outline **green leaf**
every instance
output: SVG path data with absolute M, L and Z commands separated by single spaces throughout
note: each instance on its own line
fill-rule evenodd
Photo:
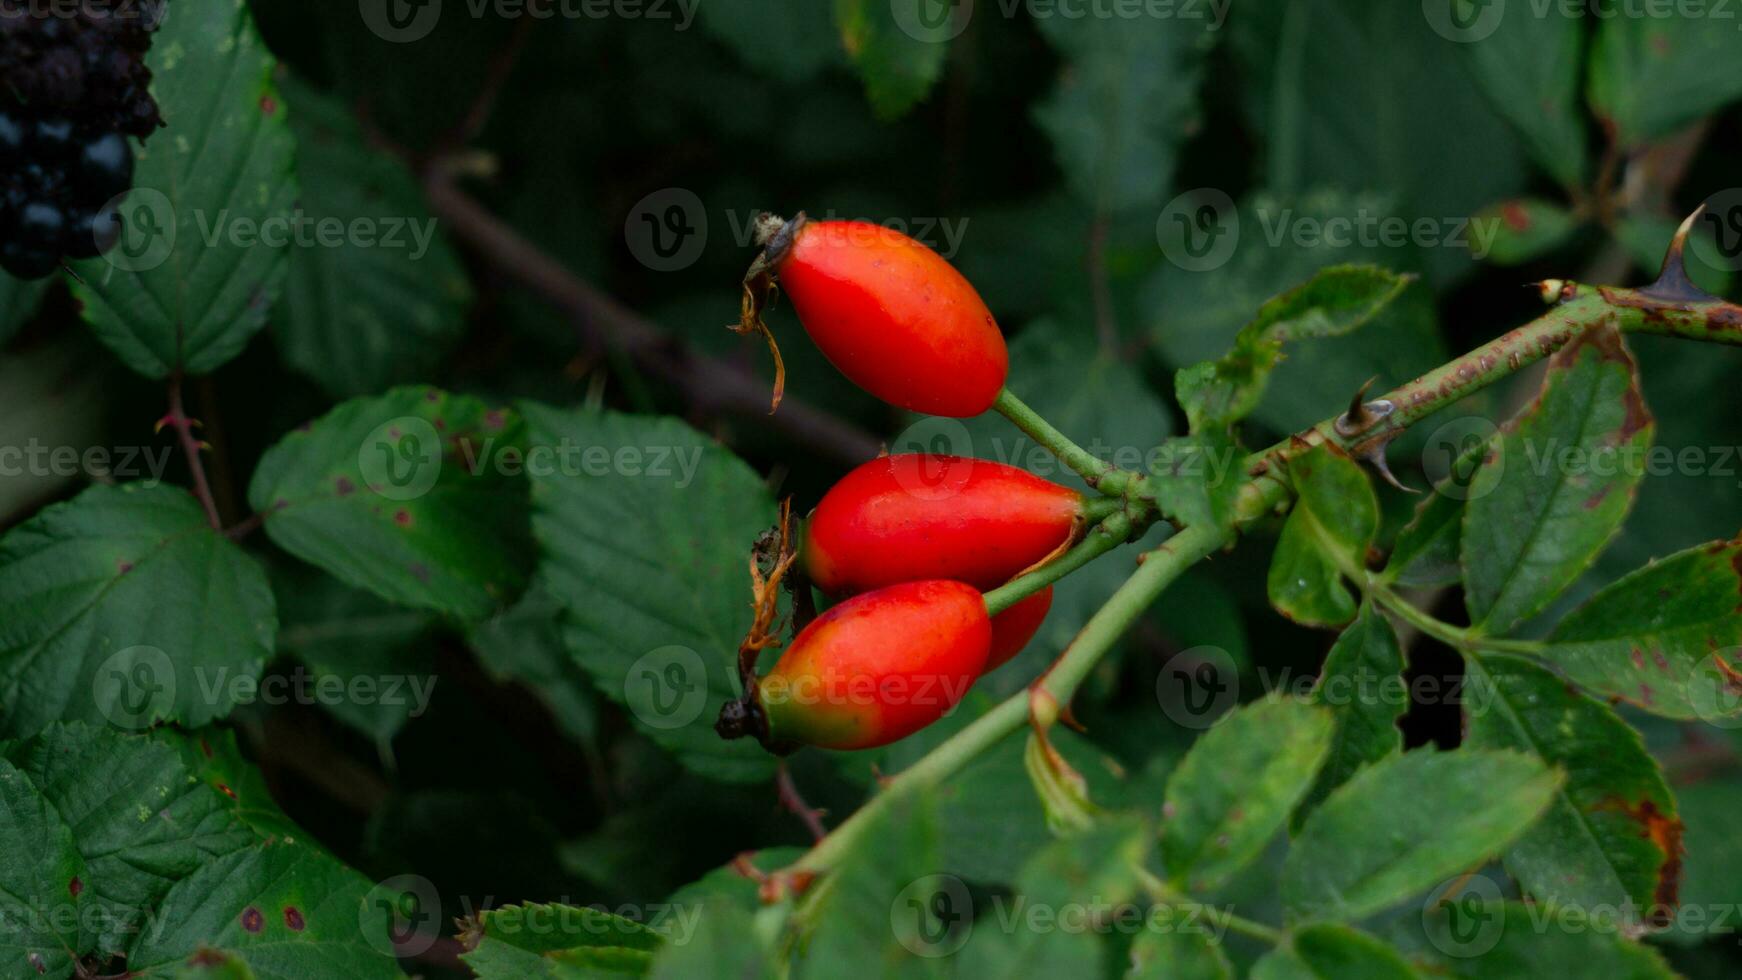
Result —
M 277 838 L 294 840 L 303 836 L 302 832 L 274 801 L 263 773 L 243 756 L 233 730 L 207 728 L 185 736 L 166 729 L 158 729 L 151 733 L 152 738 L 176 750 L 193 778 L 215 790 L 228 812 L 263 839 Z
M 1742 644 L 1742 620 L 1735 611 L 1742 588 L 1742 541 L 1705 544 L 1649 564 L 1605 588 L 1559 623 L 1543 655 L 1584 687 L 1608 697 L 1619 698 L 1652 713 L 1673 718 L 1715 720 L 1738 712 L 1737 691 L 1742 688 L 1735 648 Z
M 975 939 L 962 951 L 958 976 L 971 977 L 1046 978 L 1092 975 L 1104 951 L 1095 929 L 1072 928 L 1071 908 L 1117 908 L 1135 897 L 1149 833 L 1143 825 L 1130 819 L 1116 819 L 1048 844 L 1030 858 L 1014 885 L 1015 895 L 1006 901 L 1018 917 L 1014 929 L 1000 930 L 1000 909 L 995 907 L 975 923 Z M 1056 916 L 1046 920 L 1027 918 L 1034 914 Z
M 479 620 L 516 595 L 527 575 L 526 482 L 518 477 L 525 460 L 523 423 L 513 412 L 490 408 L 477 399 L 420 386 L 395 389 L 378 397 L 351 400 L 280 441 L 263 455 L 249 488 L 249 503 L 265 516 L 266 533 L 283 549 L 351 584 L 398 604 Z
M 1695 858 L 1685 862 L 1675 923 L 1666 938 L 1704 942 L 1718 932 L 1734 933 L 1739 926 L 1734 917 L 1742 881 L 1742 841 L 1733 831 L 1735 816 L 1742 806 L 1742 785 L 1732 779 L 1709 779 L 1676 786 L 1679 816 L 1685 823 L 1683 842 L 1687 854 Z
M 105 257 L 77 263 L 73 292 L 95 334 L 133 370 L 155 379 L 180 369 L 193 374 L 208 373 L 236 356 L 263 325 L 288 268 L 289 223 L 298 191 L 292 165 L 295 147 L 282 102 L 270 79 L 276 64 L 256 31 L 247 5 L 219 0 L 182 0 L 157 31 L 146 61 L 153 74 L 151 88 L 167 125 L 138 149 L 133 189 L 119 209 L 126 227 L 122 242 Z
M 814 2 L 777 8 L 760 0 L 711 0 L 696 9 L 703 29 L 727 45 L 748 67 L 784 83 L 795 84 L 808 81 L 841 58 L 841 51 L 828 5 Z
M 1475 256 L 1500 266 L 1518 265 L 1547 255 L 1568 242 L 1580 228 L 1581 221 L 1562 205 L 1536 198 L 1522 198 L 1509 200 L 1487 207 L 1472 217 L 1471 221 L 1494 229 L 1488 253 Z
M 1674 797 L 1637 733 L 1606 706 L 1570 689 L 1559 676 L 1521 659 L 1498 655 L 1466 656 L 1467 680 L 1476 686 L 1474 707 L 1469 711 L 1464 744 L 1477 748 L 1516 749 L 1568 773 L 1543 818 L 1513 844 L 1505 856 L 1505 866 L 1535 901 L 1623 911 L 1622 928 L 1637 929 L 1674 906 L 1681 833 Z
M 1211 893 L 1259 856 L 1313 782 L 1332 745 L 1336 725 L 1329 711 L 1297 700 L 1274 697 L 1238 708 L 1219 719 L 1190 749 L 1169 778 L 1163 809 L 1161 853 L 1170 881 L 1181 891 L 1197 894 Z
M 834 0 L 835 23 L 845 50 L 861 76 L 874 113 L 882 120 L 897 119 L 926 97 L 942 73 L 950 39 L 958 32 L 962 16 L 952 4 L 947 17 L 934 17 L 924 0 Z
M 96 936 L 87 937 L 80 950 L 108 957 L 125 951 L 133 934 L 146 926 L 151 911 L 175 883 L 195 872 L 208 861 L 255 843 L 255 835 L 229 812 L 218 794 L 192 777 L 174 748 L 157 740 L 77 725 L 53 727 L 36 738 L 13 744 L 4 754 L 53 807 L 71 831 L 86 868 L 82 898 L 85 922 L 96 926 Z
M 1742 96 L 1742 77 L 1730 69 L 1742 51 L 1742 36 L 1729 16 L 1612 16 L 1600 20 L 1590 60 L 1588 97 L 1597 114 L 1613 126 L 1623 147 L 1634 148 L 1654 138 L 1666 136 Z
M 35 314 L 51 280 L 20 280 L 0 271 L 0 347 L 4 346 L 16 331 Z
M 1419 750 L 1392 756 L 1365 768 L 1331 794 L 1306 820 L 1285 860 L 1280 883 L 1282 901 L 1290 920 L 1359 919 L 1397 904 L 1499 852 L 1526 830 L 1551 803 L 1562 778 L 1533 758 L 1515 753 L 1463 749 L 1453 752 Z
M 314 977 L 362 980 L 402 978 L 388 937 L 388 909 L 369 904 L 370 882 L 314 848 L 286 840 L 272 840 L 219 858 L 173 887 L 160 905 L 154 927 L 141 933 L 127 957 L 128 970 L 140 978 L 172 974 L 195 956 L 206 959 L 217 953 L 240 961 L 262 980 Z
M 1493 110 L 1508 121 L 1537 164 L 1567 187 L 1583 186 L 1588 155 L 1581 89 L 1586 18 L 1568 14 L 1564 6 L 1551 5 L 1541 8 L 1487 4 L 1479 0 L 1432 0 L 1423 8 L 1431 26 L 1455 44 Z
M 1629 980 L 1672 980 L 1676 975 L 1653 949 L 1608 929 L 1597 928 L 1591 920 L 1560 919 L 1561 912 L 1515 902 L 1486 902 L 1472 898 L 1422 911 L 1421 926 L 1427 940 L 1417 953 L 1431 964 L 1433 975 L 1476 980 L 1532 980 L 1553 976 L 1587 976 Z
M 776 521 L 774 502 L 758 474 L 727 450 L 677 420 L 524 405 L 536 448 L 586 447 L 573 464 L 532 470 L 534 530 L 541 549 L 540 584 L 567 608 L 565 637 L 570 654 L 590 675 L 601 693 L 628 706 L 638 728 L 697 772 L 725 781 L 754 782 L 770 776 L 773 760 L 754 740 L 723 741 L 711 728 L 720 706 L 738 693 L 734 653 L 751 623 L 746 563 L 754 539 Z
M 160 720 L 197 726 L 229 713 L 242 686 L 257 678 L 272 653 L 277 614 L 266 575 L 255 560 L 209 526 L 199 504 L 184 490 L 166 485 L 92 486 L 73 500 L 47 508 L 0 539 L 0 733 L 21 736 L 38 733 L 54 721 L 84 721 L 141 728 Z
M 402 163 L 369 145 L 350 108 L 293 77 L 283 83 L 298 144 L 299 213 L 307 228 L 292 250 L 283 303 L 274 319 L 274 336 L 285 362 L 339 397 L 367 394 L 429 376 L 462 334 L 471 294 L 467 277 L 429 212 L 422 188 Z
M 1482 442 L 1466 455 L 1452 462 L 1453 469 L 1418 505 L 1413 518 L 1398 533 L 1382 577 L 1385 582 L 1420 588 L 1438 588 L 1462 583 L 1460 551 L 1465 505 L 1469 495 L 1469 483 L 1487 451 L 1487 442 Z
M 1296 431 L 1344 408 L 1357 388 L 1375 376 L 1400 381 L 1417 376 L 1441 363 L 1444 347 L 1436 327 L 1431 292 L 1405 288 L 1358 333 L 1325 336 L 1290 348 L 1280 364 L 1274 363 L 1274 345 L 1252 342 L 1264 339 L 1262 327 L 1240 337 L 1261 307 L 1307 314 L 1305 322 L 1355 330 L 1365 310 L 1355 295 L 1334 289 L 1320 295 L 1310 283 L 1321 270 L 1328 270 L 1330 284 L 1368 284 L 1375 303 L 1389 292 L 1384 282 L 1372 277 L 1374 266 L 1403 271 L 1419 269 L 1422 252 L 1406 240 L 1361 233 L 1333 234 L 1333 229 L 1380 228 L 1400 220 L 1389 198 L 1317 192 L 1291 195 L 1255 194 L 1234 209 L 1219 210 L 1228 258 L 1207 270 L 1164 261 L 1144 285 L 1142 297 L 1150 337 L 1167 362 L 1176 367 L 1228 359 L 1220 402 L 1232 407 L 1199 409 L 1203 419 L 1238 417 L 1242 395 L 1260 398 L 1250 416 L 1273 431 Z M 1310 315 L 1319 296 L 1349 303 L 1323 310 L 1323 319 Z M 1251 388 L 1269 366 L 1269 384 L 1254 393 Z M 1304 328 L 1290 336 L 1308 336 Z
M 1184 928 L 1171 923 L 1159 923 L 1147 928 L 1132 942 L 1130 953 L 1130 965 L 1123 975 L 1124 980 L 1234 980 L 1234 969 L 1217 938 L 1206 928 Z
M 1370 603 L 1364 603 L 1356 620 L 1344 630 L 1329 653 L 1309 700 L 1328 708 L 1335 722 L 1335 734 L 1317 779 L 1292 818 L 1297 829 L 1311 809 L 1363 767 L 1402 751 L 1403 739 L 1397 724 L 1409 704 L 1409 694 L 1403 678 L 1404 659 L 1390 622 Z
M 1378 501 L 1371 484 L 1359 465 L 1338 447 L 1321 443 L 1289 463 L 1288 470 L 1297 492 L 1297 501 L 1283 528 L 1268 572 L 1267 589 L 1272 605 L 1285 616 L 1303 625 L 1335 627 L 1348 623 L 1357 613 L 1356 601 L 1342 581 L 1343 576 L 1359 576 L 1365 567 L 1366 553 L 1379 525 Z
M 1293 932 L 1285 945 L 1280 946 L 1258 961 L 1250 975 L 1253 980 L 1411 980 L 1419 975 L 1400 954 L 1390 946 L 1362 932 L 1338 924 L 1320 923 Z
M 1241 63 L 1253 130 L 1264 134 L 1264 186 L 1282 194 L 1299 194 L 1313 188 L 1334 187 L 1395 195 L 1393 206 L 1373 217 L 1395 215 L 1409 225 L 1426 218 L 1437 230 L 1432 239 L 1421 238 L 1423 271 L 1438 283 L 1470 267 L 1469 252 L 1445 240 L 1457 231 L 1457 216 L 1471 215 L 1483 205 L 1521 190 L 1528 176 L 1524 146 L 1477 86 L 1465 83 L 1460 46 L 1436 31 L 1422 3 L 1373 3 L 1368 0 L 1252 0 L 1231 21 L 1231 42 Z
M 51 802 L 14 765 L 0 758 L 0 893 L 8 897 L 0 921 L 6 937 L 0 945 L 0 964 L 9 976 L 24 977 L 39 975 L 72 976 L 74 953 L 83 949 L 86 937 L 80 936 L 83 885 L 89 873 L 71 832 Z
M 1233 350 L 1218 360 L 1181 371 L 1176 381 L 1176 393 L 1194 432 L 1223 429 L 1255 411 L 1261 403 L 1272 371 L 1281 360 L 1283 344 L 1299 340 L 1344 336 L 1370 322 L 1400 295 L 1411 279 L 1374 266 L 1343 265 L 1321 269 L 1308 281 L 1265 302 L 1235 337 Z
M 643 976 L 663 942 L 661 935 L 645 925 L 590 907 L 527 903 L 484 911 L 469 928 L 470 950 L 461 957 L 481 980 L 579 980 L 604 976 Z
M 411 719 L 421 715 L 436 684 L 433 649 L 417 642 L 439 623 L 437 617 L 429 613 L 395 607 L 372 594 L 349 587 L 311 567 L 299 566 L 276 571 L 275 580 L 280 622 L 279 649 L 306 666 L 308 682 L 323 709 L 379 743 L 386 743 Z
M 1226 431 L 1211 430 L 1168 439 L 1149 468 L 1150 484 L 1162 516 L 1186 526 L 1231 529 L 1239 491 L 1246 481 L 1238 467 L 1244 457 L 1239 446 Z
M 1036 24 L 1066 63 L 1051 94 L 1034 109 L 1035 121 L 1051 140 L 1055 156 L 1072 193 L 1099 213 L 1161 206 L 1171 189 L 1179 148 L 1198 124 L 1197 92 L 1205 52 L 1216 35 L 1181 17 L 1052 17 L 1036 18 Z
M 1583 572 L 1621 526 L 1644 474 L 1643 461 L 1655 428 L 1640 391 L 1637 368 L 1617 329 L 1608 324 L 1583 332 L 1550 361 L 1544 385 L 1536 400 L 1502 429 L 1472 483 L 1463 521 L 1461 550 L 1468 610 L 1475 629 L 1501 635 L 1540 611 Z
M 716 899 L 692 906 L 695 918 L 695 933 L 665 944 L 656 955 L 648 975 L 653 980 L 689 980 L 704 976 L 730 977 L 734 980 L 775 980 L 777 973 L 772 956 L 757 939 L 756 924 L 751 912 L 727 900 Z
M 930 797 L 922 793 L 884 809 L 828 878 L 810 890 L 795 916 L 803 953 L 790 964 L 793 980 L 855 976 L 928 976 L 941 974 L 942 957 L 959 949 L 969 927 L 974 905 L 964 883 L 941 866 L 935 813 Z

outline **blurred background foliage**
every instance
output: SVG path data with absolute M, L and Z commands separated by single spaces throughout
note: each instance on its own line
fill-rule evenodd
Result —
M 1707 198 L 1742 186 L 1742 34 L 1733 20 L 1574 16 L 1515 1 L 1492 34 L 1462 42 L 1436 28 L 1433 1 L 1251 0 L 1159 18 L 1037 16 L 1031 5 L 984 0 L 948 44 L 908 37 L 879 0 L 701 0 L 687 29 L 675 2 L 668 17 L 508 19 L 455 3 L 428 37 L 398 44 L 371 33 L 353 4 L 250 0 L 263 36 L 281 59 L 305 207 L 313 213 L 431 215 L 415 164 L 440 154 L 436 181 L 482 204 L 587 288 L 585 303 L 556 305 L 528 282 L 544 276 L 450 219 L 417 262 L 362 250 L 299 249 L 265 337 L 190 394 L 218 456 L 217 493 L 230 514 L 262 449 L 343 398 L 415 380 L 490 396 L 678 415 L 727 443 L 804 510 L 868 446 L 950 446 L 999 459 L 1028 459 L 1014 431 L 983 418 L 956 429 L 902 416 L 842 382 L 780 306 L 771 320 L 789 358 L 789 397 L 845 422 L 863 443 L 800 439 L 754 412 L 722 412 L 705 370 L 681 385 L 603 340 L 622 316 L 658 332 L 658 351 L 687 351 L 770 381 L 766 350 L 731 332 L 755 212 L 893 220 L 949 254 L 983 293 L 1012 342 L 1012 388 L 1086 446 L 1148 448 L 1184 428 L 1171 397 L 1173 369 L 1219 354 L 1262 301 L 1331 263 L 1372 262 L 1421 277 L 1377 322 L 1356 335 L 1292 349 L 1246 435 L 1255 446 L 1332 414 L 1371 376 L 1384 389 L 1542 313 L 1534 281 L 1648 282 L 1679 219 Z M 450 912 L 487 901 L 654 902 L 744 852 L 808 839 L 768 785 L 724 785 L 688 771 L 635 730 L 564 654 L 552 603 L 537 594 L 466 635 L 282 563 L 280 669 L 425 671 L 440 678 L 431 714 L 417 719 L 284 706 L 239 715 L 249 749 L 291 815 L 349 861 L 377 878 L 411 868 L 435 881 Z M 1151 798 L 1190 737 L 1155 709 L 1157 667 L 1179 651 L 1211 645 L 1230 654 L 1248 685 L 1312 677 L 1332 635 L 1294 628 L 1269 611 L 1262 589 L 1268 546 L 1259 542 L 1192 572 L 1102 666 L 1077 706 L 1090 734 L 1063 744 L 1104 800 Z M 1709 471 L 1646 479 L 1633 519 L 1569 602 L 1648 560 L 1741 529 L 1742 350 L 1634 338 L 1662 445 L 1714 453 Z M 0 445 L 172 445 L 151 431 L 163 394 L 93 345 L 65 293 L 6 282 L 0 298 Z M 814 805 L 850 813 L 877 771 L 896 771 L 1053 658 L 1130 567 L 1118 556 L 1066 581 L 1042 636 L 950 722 L 868 757 L 800 754 L 794 774 Z M 1013 741 L 954 781 L 941 802 L 939 836 L 951 866 L 979 881 L 1003 883 L 1048 836 Z M 1702 846 L 1683 898 L 1735 902 L 1742 863 L 1724 823 L 1742 802 L 1734 772 L 1710 765 L 1713 736 L 1637 718 L 1680 786 L 1690 850 Z M 1212 269 L 1188 269 L 1162 248 L 1170 215 L 1215 193 L 1240 230 L 1232 253 Z M 651 268 L 637 226 L 676 190 L 694 195 L 706 245 L 681 268 Z M 1333 218 L 1397 218 L 1433 233 L 1339 246 L 1291 232 Z M 76 490 L 69 479 L 0 479 L 0 527 Z M 1459 739 L 1452 708 L 1423 705 L 1404 719 L 1410 744 Z M 1696 976 L 1734 973 L 1734 945 L 1675 948 L 1676 966 Z M 1423 486 L 1433 421 L 1392 449 L 1399 476 Z M 1694 241 L 1694 277 L 1734 299 L 1725 259 L 1704 234 Z M 1462 410 L 1498 422 L 1533 389 L 1529 373 Z M 1457 675 L 1457 657 L 1419 638 L 1408 652 L 1415 675 Z M 1496 237 L 1482 255 L 1446 238 L 1474 219 Z M 502 83 L 475 133 L 459 124 L 499 73 Z M 1409 516 L 1411 499 L 1386 493 L 1393 527 Z

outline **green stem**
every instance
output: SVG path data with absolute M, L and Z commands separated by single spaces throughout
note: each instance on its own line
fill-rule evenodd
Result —
M 1172 907 L 1189 907 L 1201 910 L 1205 917 L 1225 930 L 1242 934 L 1270 945 L 1279 945 L 1285 937 L 1282 931 L 1268 925 L 1227 912 L 1215 906 L 1197 900 L 1174 889 L 1146 868 L 1137 867 L 1138 879 L 1154 900 L 1160 904 Z
M 989 614 L 996 615 L 1130 540 L 1131 522 L 1123 513 L 1115 513 L 1090 530 L 1082 541 L 1056 559 L 1001 586 L 984 594 Z
M 1168 585 L 1193 564 L 1217 550 L 1229 539 L 1225 533 L 1187 528 L 1150 553 L 1134 575 L 1124 583 L 1094 615 L 1055 664 L 1034 686 L 1060 705 L 1068 704 L 1081 682 L 1119 636 L 1147 609 Z M 1026 690 L 1011 696 L 886 783 L 882 790 L 787 870 L 796 873 L 821 873 L 832 869 L 884 812 L 899 801 L 942 782 L 980 754 L 1025 725 L 1029 719 L 1031 691 Z
M 1124 488 L 1123 476 L 1109 463 L 1101 460 L 1079 446 L 1016 397 L 1008 388 L 1003 388 L 992 406 L 1020 430 L 1081 476 L 1089 485 L 1111 496 L 1119 494 Z
M 1443 622 L 1417 607 L 1386 586 L 1370 578 L 1365 587 L 1368 594 L 1383 607 L 1425 635 L 1432 637 L 1456 649 L 1471 651 L 1482 649 L 1504 652 L 1540 655 L 1545 645 L 1536 641 L 1515 640 L 1487 637 L 1475 631 Z

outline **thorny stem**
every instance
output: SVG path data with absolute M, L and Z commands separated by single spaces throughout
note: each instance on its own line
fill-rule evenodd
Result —
M 1742 345 L 1742 308 L 1703 294 L 1688 284 L 1680 255 L 1697 212 L 1682 225 L 1656 284 L 1640 290 L 1588 286 L 1553 280 L 1541 284 L 1547 300 L 1560 303 L 1553 311 L 1387 394 L 1389 411 L 1358 432 L 1338 433 L 1337 416 L 1249 458 L 1252 483 L 1239 494 L 1235 526 L 1240 528 L 1287 503 L 1293 490 L 1277 471 L 1291 457 L 1323 441 L 1379 448 L 1410 425 L 1553 353 L 1585 330 L 1611 319 L 1623 330 Z M 1085 626 L 1059 660 L 1029 689 L 1007 699 L 884 784 L 883 789 L 784 873 L 793 876 L 828 872 L 892 804 L 937 784 L 1029 722 L 1033 694 L 1049 694 L 1060 707 L 1068 705 L 1079 684 L 1120 634 L 1187 568 L 1231 542 L 1236 532 L 1188 526 L 1154 551 Z M 1133 475 L 1098 461 L 1004 390 L 994 407 L 1109 496 L 1123 493 Z M 1376 580 L 1367 582 L 1386 606 L 1424 632 L 1464 648 L 1517 649 L 1519 641 L 1498 641 L 1447 625 L 1417 610 Z
M 1001 390 L 993 407 L 1019 429 L 1077 473 L 1091 486 L 1109 495 L 1116 495 L 1123 491 L 1127 475 L 1081 447 L 1036 413 L 1006 388 Z
M 193 437 L 192 429 L 197 423 L 188 417 L 185 410 L 182 393 L 182 374 L 178 369 L 170 378 L 168 385 L 169 413 L 161 423 L 175 429 L 181 446 L 186 456 L 194 484 L 195 495 L 202 505 L 210 525 L 215 530 L 221 530 L 222 524 L 201 457 L 201 444 Z

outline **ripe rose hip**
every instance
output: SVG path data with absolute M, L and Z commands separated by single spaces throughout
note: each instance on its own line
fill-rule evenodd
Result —
M 1008 368 L 1007 349 L 998 325 L 974 287 L 938 253 L 909 236 L 875 224 L 853 221 L 807 221 L 802 213 L 773 232 L 758 266 L 777 277 L 807 332 L 832 364 L 851 380 L 883 401 L 918 412 L 953 417 L 976 416 L 991 407 L 1004 385 Z
M 880 458 L 858 467 L 829 490 L 806 522 L 801 556 L 809 579 L 824 592 L 838 598 L 901 582 L 938 578 L 965 582 L 983 591 L 996 588 L 1055 552 L 1072 537 L 1082 517 L 1082 496 L 1017 468 L 983 460 L 930 454 L 906 454 Z M 1049 588 L 994 617 L 994 641 L 988 669 L 1001 665 L 1022 649 L 1042 623 L 1052 600 Z
M 898 584 L 854 597 L 834 606 L 801 631 L 770 673 L 756 682 L 748 699 L 727 703 L 715 728 L 726 739 L 755 734 L 767 747 L 783 752 L 802 745 L 844 750 L 872 748 L 897 741 L 936 721 L 955 705 L 984 670 L 993 632 L 980 591 L 960 582 L 933 580 Z

